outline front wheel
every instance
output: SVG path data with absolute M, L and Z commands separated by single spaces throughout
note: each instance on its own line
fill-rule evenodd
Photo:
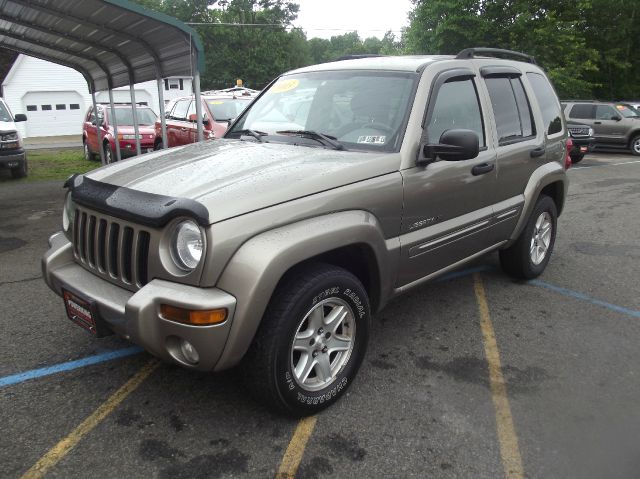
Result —
M 630 144 L 631 148 L 631 152 L 633 155 L 640 156 L 640 135 L 637 135 L 632 139 Z
M 110 143 L 105 143 L 104 146 L 104 156 L 105 164 L 110 164 L 114 162 L 115 160 L 115 156 L 112 149 L 109 144 Z
M 541 195 L 537 202 L 525 227 L 515 243 L 510 247 L 499 252 L 500 262 L 503 270 L 513 277 L 520 279 L 531 279 L 541 275 L 549 261 L 555 241 L 557 221 L 557 209 L 554 201 L 549 196 Z
M 340 398 L 353 381 L 365 354 L 371 322 L 368 296 L 360 281 L 349 272 L 341 268 L 322 264 L 314 264 L 287 276 L 275 292 L 244 362 L 245 376 L 251 389 L 258 400 L 267 402 L 277 410 L 296 417 L 312 415 L 329 406 Z
M 23 178 L 27 176 L 28 172 L 28 166 L 26 156 L 25 154 L 24 162 L 23 160 L 20 165 L 16 167 L 11 169 L 11 173 L 13 178 L 16 179 Z

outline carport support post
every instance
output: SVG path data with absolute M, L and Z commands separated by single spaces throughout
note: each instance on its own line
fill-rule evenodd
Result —
M 102 139 L 101 126 L 99 123 L 98 115 L 96 98 L 94 89 L 92 87 L 91 91 L 93 107 L 94 118 L 96 123 L 97 136 L 98 140 L 98 147 L 102 165 L 106 164 L 105 163 L 105 157 L 104 150 L 102 147 Z M 88 146 L 85 147 L 88 148 Z
M 118 132 L 117 122 L 114 105 L 112 89 L 110 85 L 109 90 L 109 96 L 111 116 L 111 121 L 113 126 L 114 132 L 114 140 L 116 147 L 116 161 L 120 161 L 121 159 L 120 142 Z
M 164 87 L 162 78 L 158 74 L 157 79 L 157 83 L 159 103 L 159 112 L 160 116 L 161 126 L 162 141 L 163 149 L 167 149 L 168 145 L 166 126 L 165 108 L 164 101 Z
M 132 112 L 134 127 L 134 131 L 136 142 L 136 154 L 139 155 L 141 154 L 141 143 L 140 138 L 138 121 L 137 114 L 137 107 L 135 95 L 135 91 L 133 81 L 131 77 L 129 86 L 130 88 L 130 93 L 132 108 Z
M 202 112 L 201 94 L 200 87 L 200 75 L 196 60 L 195 65 L 193 82 L 196 105 L 197 127 L 198 142 L 204 141 L 203 121 Z

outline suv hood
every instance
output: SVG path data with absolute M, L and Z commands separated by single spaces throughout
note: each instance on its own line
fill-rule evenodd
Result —
M 192 199 L 202 203 L 207 209 L 212 223 L 298 198 L 399 170 L 400 156 L 396 153 L 359 152 L 334 150 L 286 144 L 220 139 L 142 155 L 95 170 L 85 176 L 94 180 L 145 192 Z

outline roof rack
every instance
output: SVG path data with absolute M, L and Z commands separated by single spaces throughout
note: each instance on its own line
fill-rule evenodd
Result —
M 388 55 L 372 54 L 349 54 L 338 58 L 339 59 L 333 60 L 336 61 L 350 60 L 357 59 L 369 58 L 380 57 L 384 57 Z
M 456 59 L 470 59 L 475 58 L 476 53 L 487 56 L 498 56 L 502 55 L 515 57 L 515 58 L 524 60 L 529 63 L 533 64 L 537 64 L 534 57 L 523 53 L 509 50 L 496 48 L 477 47 L 475 48 L 468 48 L 461 51 L 457 54 Z

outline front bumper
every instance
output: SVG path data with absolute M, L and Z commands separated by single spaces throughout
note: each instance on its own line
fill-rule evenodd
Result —
M 17 150 L 8 151 L 0 153 L 0 168 L 15 168 L 20 166 L 26 159 L 25 150 L 21 149 Z
M 595 144 L 595 138 L 591 137 L 571 137 L 573 144 L 570 154 L 585 154 L 594 150 Z
M 71 244 L 61 231 L 49 239 L 50 248 L 42 259 L 43 276 L 48 286 L 57 294 L 62 296 L 62 287 L 80 292 L 85 298 L 95 301 L 99 315 L 115 333 L 141 346 L 150 353 L 167 361 L 178 363 L 189 368 L 207 371 L 214 370 L 225 346 L 235 311 L 236 299 L 224 291 L 214 288 L 202 288 L 154 279 L 135 293 L 108 282 L 94 275 L 75 262 Z M 159 312 L 161 303 L 189 309 L 211 309 L 226 308 L 228 312 L 226 321 L 218 325 L 206 326 L 195 326 L 173 322 L 162 318 Z M 179 339 L 184 339 L 191 343 L 198 353 L 200 359 L 196 365 L 188 363 L 179 348 Z

